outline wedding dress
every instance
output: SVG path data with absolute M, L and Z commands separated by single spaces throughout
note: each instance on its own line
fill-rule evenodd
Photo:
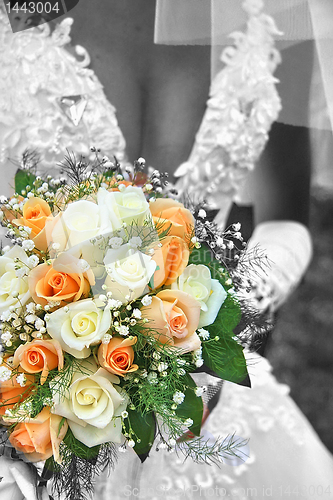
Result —
M 142 465 L 131 450 L 121 455 L 114 471 L 107 477 L 103 476 L 96 481 L 95 500 L 138 498 L 153 500 L 163 498 L 170 500 L 188 498 L 198 499 L 205 498 L 234 498 L 238 500 L 255 499 L 303 498 L 309 499 L 331 498 L 333 482 L 333 459 L 322 444 L 306 419 L 288 395 L 288 386 L 277 383 L 271 371 L 268 361 L 252 353 L 247 356 L 252 384 L 252 389 L 229 383 L 224 383 L 220 400 L 203 428 L 205 436 L 214 440 L 234 433 L 241 438 L 249 438 L 248 459 L 243 462 L 229 460 L 219 466 L 194 464 L 190 458 L 184 462 L 184 457 L 175 453 L 170 454 L 163 450 L 158 451 L 152 450 L 148 459 Z
M 184 462 L 181 454 L 153 449 L 143 465 L 131 449 L 120 454 L 115 470 L 96 478 L 95 500 L 138 498 L 155 500 L 161 498 L 172 500 L 179 498 L 234 498 L 238 500 L 249 499 L 284 498 L 327 499 L 333 497 L 333 460 L 306 419 L 288 395 L 288 387 L 277 382 L 267 361 L 254 353 L 247 353 L 252 389 L 227 382 L 223 384 L 222 396 L 203 428 L 204 436 L 212 440 L 234 434 L 249 441 L 242 461 L 231 459 L 219 466 L 197 465 L 189 459 Z M 102 87 L 93 72 L 87 68 L 88 61 L 85 49 L 78 49 L 84 59 L 81 63 L 63 47 L 69 41 L 70 21 L 64 21 L 50 34 L 46 24 L 37 30 L 29 30 L 12 37 L 6 17 L 0 7 L 0 58 L 2 69 L 0 85 L 0 141 L 2 145 L 0 163 L 2 172 L 9 157 L 17 158 L 27 147 L 39 149 L 44 155 L 43 169 L 49 169 L 60 156 L 59 142 L 83 154 L 89 154 L 89 145 L 94 144 L 121 159 L 126 158 L 124 140 L 116 120 L 114 107 L 106 100 Z M 13 57 L 17 63 L 15 75 L 13 71 Z

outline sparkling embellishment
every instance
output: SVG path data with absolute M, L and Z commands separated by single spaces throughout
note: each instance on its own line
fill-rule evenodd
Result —
M 68 117 L 72 121 L 75 126 L 78 126 L 82 118 L 85 109 L 87 104 L 87 99 L 82 95 L 74 95 L 70 96 L 64 96 L 59 99 L 59 103 L 62 110 Z

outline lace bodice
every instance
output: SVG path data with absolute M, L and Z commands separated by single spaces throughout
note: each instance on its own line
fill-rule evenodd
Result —
M 106 154 L 116 155 L 120 161 L 125 159 L 125 141 L 117 123 L 115 108 L 106 99 L 102 86 L 92 70 L 88 68 L 90 61 L 89 55 L 83 47 L 77 46 L 71 52 L 64 47 L 70 42 L 71 19 L 64 19 L 52 32 L 48 24 L 44 24 L 39 27 L 12 34 L 6 13 L 0 7 L 0 53 L 1 69 L 0 92 L 0 169 L 4 170 L 9 159 L 18 160 L 26 149 L 37 150 L 42 156 L 42 169 L 54 168 L 66 153 L 66 148 L 89 157 L 91 144 L 100 149 Z

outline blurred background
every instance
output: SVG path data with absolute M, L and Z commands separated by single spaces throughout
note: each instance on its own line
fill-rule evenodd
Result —
M 314 257 L 302 283 L 285 305 L 280 309 L 277 320 L 277 325 L 269 342 L 265 354 L 273 366 L 275 375 L 279 381 L 288 384 L 291 390 L 291 395 L 313 426 L 323 442 L 333 454 L 333 295 L 333 191 L 317 187 L 313 187 L 311 197 L 310 228 L 314 246 Z

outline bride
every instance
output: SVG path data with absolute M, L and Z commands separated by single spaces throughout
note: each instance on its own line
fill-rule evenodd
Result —
M 31 94 L 31 106 L 18 128 L 15 113 L 10 113 L 15 106 L 14 101 L 7 102 L 6 121 L 2 118 L 0 131 L 3 135 L 3 156 L 19 157 L 19 153 L 29 145 L 53 151 L 50 159 L 45 152 L 44 165 L 49 169 L 55 156 L 60 155 L 60 144 L 82 148 L 81 152 L 88 154 L 83 143 L 87 139 L 111 152 L 116 151 L 119 158 L 127 158 L 121 128 L 127 140 L 127 153 L 130 160 L 144 155 L 153 166 L 171 172 L 189 157 L 192 141 L 203 115 L 209 82 L 209 50 L 207 46 L 173 47 L 155 46 L 151 44 L 154 3 L 140 0 L 129 7 L 129 0 L 80 3 L 74 11 L 73 40 L 81 38 L 93 61 L 93 68 L 103 83 L 107 97 L 117 107 L 120 129 L 117 124 L 114 108 L 108 102 L 94 73 L 86 68 L 87 54 L 82 48 L 78 50 L 85 63 L 76 63 L 74 56 L 62 47 L 68 40 L 69 30 L 66 24 L 51 35 L 45 32 L 42 38 L 31 32 L 21 33 L 14 40 L 2 16 L 3 31 L 0 35 L 12 52 L 1 53 L 9 68 L 11 57 L 24 47 L 18 69 L 30 68 L 33 84 L 23 90 L 17 75 L 4 74 L 14 83 L 12 99 L 16 97 L 23 108 L 30 105 L 24 97 Z M 95 498 L 157 498 L 164 496 L 171 499 L 184 497 L 193 498 L 231 496 L 235 498 L 329 498 L 333 466 L 331 458 L 305 419 L 287 395 L 289 389 L 276 383 L 267 362 L 253 353 L 248 356 L 253 385 L 252 390 L 225 383 L 221 398 L 204 427 L 207 437 L 212 439 L 232 433 L 250 440 L 247 460 L 240 464 L 232 462 L 219 468 L 195 465 L 189 461 L 182 463 L 176 455 L 154 450 L 142 466 L 131 450 L 121 456 L 115 471 L 110 476 L 97 479 Z M 77 124 L 67 107 L 68 97 L 81 96 L 81 117 L 78 106 L 74 106 Z M 51 69 L 51 64 L 68 77 L 64 83 Z M 2 111 L 6 103 L 6 96 L 11 89 L 3 86 Z M 50 68 L 45 68 L 45 60 L 50 63 Z

